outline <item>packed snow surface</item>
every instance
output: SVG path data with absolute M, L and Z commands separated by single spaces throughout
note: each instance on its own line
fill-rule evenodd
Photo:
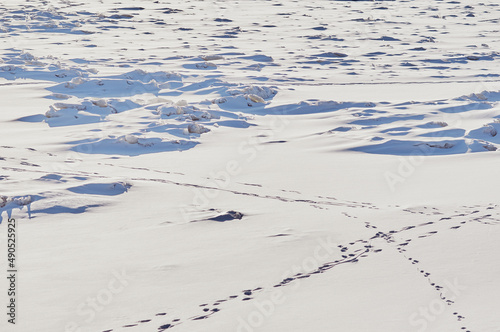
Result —
M 277 0 L 177 1 L 115 0 L 5 0 L 0 3 L 0 220 L 2 312 L 0 331 L 75 332 L 163 331 L 206 332 L 346 331 L 351 332 L 449 331 L 500 332 L 500 262 L 500 211 L 497 190 L 500 186 L 500 4 L 493 0 L 476 1 L 399 0 L 391 1 Z M 15 325 L 8 321 L 7 224 L 15 218 L 17 271 Z

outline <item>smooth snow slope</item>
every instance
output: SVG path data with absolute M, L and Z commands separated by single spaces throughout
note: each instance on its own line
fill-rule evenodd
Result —
M 0 321 L 1 331 L 71 332 L 162 331 L 210 332 L 297 331 L 465 331 L 500 332 L 499 239 L 500 210 L 496 192 L 500 184 L 500 130 L 499 35 L 500 5 L 493 1 L 278 1 L 133 1 L 9 0 L 0 2 L 0 185 L 1 271 L 7 271 L 6 226 L 9 216 L 18 220 L 18 308 L 16 325 L 8 324 L 5 313 Z M 7 278 L 1 277 L 1 290 L 7 290 Z M 1 292 L 2 303 L 7 303 L 7 292 Z

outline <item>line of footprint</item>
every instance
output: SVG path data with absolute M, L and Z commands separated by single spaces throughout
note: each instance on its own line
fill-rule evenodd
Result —
M 473 216 L 473 217 L 466 221 L 459 221 L 460 224 L 468 222 L 481 222 L 485 218 L 489 218 L 493 221 L 500 222 L 500 219 L 491 218 L 492 214 L 475 217 L 474 215 L 481 211 L 474 210 L 467 213 L 459 212 L 449 217 L 442 217 L 436 222 L 432 221 L 423 223 L 413 226 L 406 226 L 398 230 L 393 230 L 386 232 L 379 231 L 368 239 L 361 239 L 351 242 L 347 245 L 338 245 L 339 253 L 340 257 L 336 260 L 326 262 L 313 271 L 307 272 L 300 272 L 290 277 L 285 278 L 271 287 L 285 287 L 301 279 L 309 278 L 319 274 L 324 273 L 334 267 L 342 264 L 359 262 L 362 258 L 366 258 L 372 253 L 378 253 L 382 251 L 382 248 L 377 248 L 372 245 L 372 241 L 378 238 L 385 240 L 390 247 L 394 248 L 409 262 L 416 267 L 417 272 L 428 281 L 429 285 L 438 293 L 441 300 L 447 305 L 453 305 L 455 302 L 445 295 L 443 291 L 444 287 L 433 280 L 431 274 L 422 268 L 422 263 L 417 259 L 408 256 L 406 247 L 412 241 L 419 238 L 423 238 L 437 234 L 439 232 L 434 230 L 425 232 L 417 235 L 414 239 L 407 239 L 402 242 L 397 240 L 395 236 L 411 230 L 422 228 L 458 218 L 468 217 Z M 241 294 L 234 295 L 209 303 L 204 303 L 199 305 L 201 312 L 197 315 L 191 317 L 187 319 L 192 321 L 208 319 L 215 314 L 221 311 L 220 305 L 232 301 L 239 299 L 242 301 L 251 301 L 255 293 L 270 289 L 270 287 L 260 287 L 253 289 L 242 290 Z M 162 331 L 172 328 L 184 322 L 179 318 L 175 318 L 159 326 L 157 331 Z M 134 327 L 144 323 L 149 323 L 153 319 L 144 319 L 132 324 L 128 324 L 121 327 Z M 453 314 L 458 321 L 463 321 L 465 316 L 455 311 Z M 378 230 L 377 227 L 366 221 L 364 226 L 371 229 Z M 498 205 L 492 204 L 484 208 L 487 210 L 494 210 Z M 465 325 L 461 329 L 467 332 L 471 332 Z M 159 313 L 155 316 L 163 316 L 167 313 Z M 109 329 L 102 332 L 112 332 L 114 329 Z M 450 229 L 457 229 L 453 225 Z M 440 215 L 437 213 L 431 213 L 434 215 Z
M 339 259 L 327 262 L 311 272 L 300 272 L 290 277 L 285 278 L 272 286 L 266 287 L 259 287 L 252 289 L 241 290 L 241 294 L 231 295 L 226 298 L 217 300 L 213 302 L 199 304 L 201 310 L 199 314 L 186 319 L 192 321 L 208 319 L 213 315 L 221 311 L 220 305 L 234 300 L 249 301 L 253 300 L 256 293 L 271 289 L 271 287 L 286 287 L 298 280 L 308 278 L 314 275 L 326 272 L 334 267 L 342 264 L 358 262 L 360 258 L 365 257 L 372 247 L 367 240 L 359 240 L 349 243 L 351 250 L 348 246 L 338 245 L 340 255 Z M 178 325 L 183 323 L 182 319 L 176 318 L 165 322 L 158 327 L 158 331 L 163 331 L 167 329 L 173 328 Z M 141 324 L 152 322 L 153 318 L 140 320 L 134 323 L 123 325 L 124 328 L 135 327 Z M 167 313 L 159 313 L 154 316 L 163 316 Z M 101 332 L 113 332 L 112 328 Z M 361 244 L 356 249 L 351 247 L 357 244 Z
M 426 271 L 421 267 L 422 263 L 416 259 L 408 256 L 406 247 L 413 239 L 408 239 L 403 242 L 397 243 L 398 242 L 394 237 L 394 235 L 413 229 L 417 227 L 422 227 L 435 224 L 432 222 L 426 222 L 428 223 L 423 223 L 417 226 L 408 226 L 403 228 L 398 231 L 390 231 L 386 233 L 379 231 L 372 239 L 379 238 L 385 240 L 388 244 L 392 246 L 396 244 L 395 248 L 403 257 L 413 265 L 415 265 L 417 272 L 428 281 L 429 285 L 438 293 L 441 300 L 447 305 L 452 305 L 456 302 L 452 300 L 443 292 L 444 287 L 435 282 L 431 276 L 431 273 Z M 419 238 L 424 238 L 438 233 L 438 231 L 431 231 L 417 237 Z M 457 312 L 452 313 L 456 317 L 457 321 L 461 321 L 465 319 L 465 317 Z M 465 325 L 460 328 L 466 332 L 471 332 Z M 370 223 L 366 223 L 368 228 L 377 228 L 376 226 L 372 226 Z M 441 218 L 440 221 L 448 220 L 452 218 Z M 455 229 L 455 227 L 450 227 L 450 229 Z M 460 216 L 464 216 L 462 213 Z

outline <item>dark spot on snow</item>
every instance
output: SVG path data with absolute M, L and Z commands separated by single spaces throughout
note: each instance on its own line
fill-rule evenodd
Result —
M 165 324 L 161 326 L 157 329 L 161 331 L 172 327 L 174 325 L 170 324 Z
M 290 236 L 290 234 L 281 233 L 279 234 L 268 236 L 271 237 L 277 237 Z
M 387 36 L 383 36 L 381 37 L 373 40 L 391 41 L 399 41 L 401 40 L 393 37 Z
M 342 57 L 347 57 L 348 55 L 343 53 L 335 52 L 327 52 L 325 53 L 317 54 L 314 56 L 323 57 L 333 58 Z
M 183 11 L 179 9 L 167 8 L 169 7 L 165 8 L 157 9 L 163 11 L 164 14 L 170 14 L 182 12 Z
M 146 8 L 140 7 L 126 7 L 122 8 L 118 8 L 118 10 L 127 10 L 134 11 L 143 10 Z
M 209 219 L 210 220 L 221 222 L 229 221 L 234 220 L 236 219 L 241 220 L 243 216 L 243 214 L 239 212 L 231 210 L 226 213 Z
M 274 141 L 269 141 L 265 143 L 267 144 L 281 143 L 285 143 L 288 141 L 284 140 L 278 140 Z

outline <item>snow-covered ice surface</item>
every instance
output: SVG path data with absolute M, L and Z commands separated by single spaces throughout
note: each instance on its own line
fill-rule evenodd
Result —
M 7 218 L 14 217 L 18 223 L 17 261 L 19 270 L 16 326 L 8 323 L 7 309 L 2 312 L 1 331 L 71 332 L 128 331 L 242 332 L 263 331 L 460 331 L 485 332 L 500 331 L 500 285 L 500 207 L 498 203 L 500 149 L 500 5 L 495 1 L 346 1 L 230 0 L 226 1 L 6 0 L 0 2 L 0 152 L 1 290 L 7 290 Z M 7 291 L 0 295 L 6 309 Z

